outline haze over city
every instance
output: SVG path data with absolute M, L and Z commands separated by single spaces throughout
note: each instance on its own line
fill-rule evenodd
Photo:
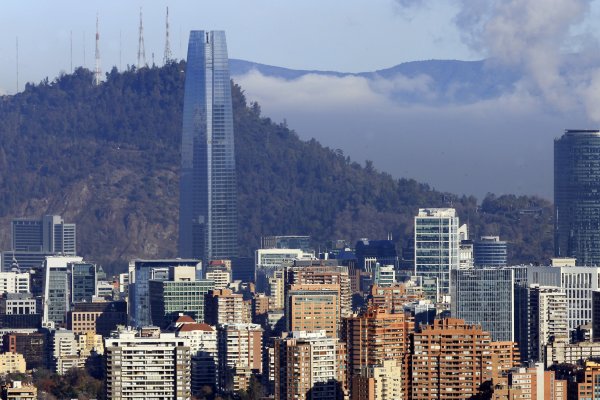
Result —
M 102 72 L 137 64 L 139 9 L 143 10 L 146 62 L 161 65 L 164 48 L 166 6 L 170 8 L 171 46 L 174 58 L 184 58 L 189 29 L 224 29 L 228 33 L 231 58 L 294 69 L 363 72 L 379 70 L 405 62 L 431 59 L 490 60 L 486 65 L 508 71 L 515 81 L 490 98 L 452 99 L 447 90 L 442 93 L 428 75 L 380 77 L 304 75 L 296 79 L 284 79 L 252 71 L 232 78 L 243 86 L 248 99 L 260 102 L 264 115 L 286 123 L 304 139 L 315 138 L 329 147 L 340 149 L 356 161 L 372 160 L 377 168 L 398 177 L 415 178 L 440 190 L 484 196 L 486 192 L 535 194 L 552 198 L 552 142 L 567 128 L 594 128 L 600 116 L 595 108 L 599 78 L 598 35 L 592 28 L 600 13 L 600 1 L 555 1 L 552 7 L 544 7 L 545 1 L 482 2 L 476 6 L 463 1 L 379 1 L 366 7 L 361 1 L 317 3 L 309 2 L 283 4 L 270 1 L 248 3 L 231 1 L 204 4 L 181 1 L 162 2 L 75 2 L 6 3 L 2 5 L 0 47 L 4 61 L 0 66 L 0 93 L 14 93 L 17 86 L 16 39 L 19 43 L 19 86 L 22 91 L 26 81 L 36 83 L 81 65 L 94 69 L 95 19 L 99 16 Z M 398 101 L 398 93 L 420 98 L 414 102 Z

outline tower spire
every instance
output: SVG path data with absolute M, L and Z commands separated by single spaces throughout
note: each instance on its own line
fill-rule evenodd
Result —
M 95 59 L 94 83 L 94 84 L 98 85 L 100 84 L 101 74 L 100 62 L 99 39 L 99 20 L 98 15 L 97 13 L 96 24 L 96 36 Z
M 169 10 L 167 6 L 166 11 L 166 31 L 165 46 L 163 63 L 166 65 L 167 64 L 171 61 L 172 57 L 172 55 L 170 45 L 169 21 Z
M 142 10 L 141 6 L 140 8 L 140 12 L 139 35 L 138 48 L 137 67 L 138 69 L 147 66 L 145 55 L 145 51 L 143 33 Z

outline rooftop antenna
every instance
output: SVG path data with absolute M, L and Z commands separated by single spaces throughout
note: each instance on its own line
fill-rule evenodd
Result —
M 164 55 L 163 64 L 167 64 L 171 61 L 172 57 L 172 55 L 170 45 L 169 21 L 169 10 L 167 6 L 166 11 L 166 35 L 165 44 Z
M 95 86 L 100 84 L 101 74 L 100 61 L 99 40 L 99 20 L 98 15 L 97 13 L 96 24 L 96 37 L 95 58 L 95 63 L 94 82 Z
M 140 16 L 139 33 L 138 50 L 137 63 L 137 67 L 138 69 L 148 65 L 146 64 L 145 51 L 143 33 L 142 10 L 141 6 L 140 8 Z
M 19 91 L 19 50 L 18 35 L 16 38 L 16 90 L 17 94 Z

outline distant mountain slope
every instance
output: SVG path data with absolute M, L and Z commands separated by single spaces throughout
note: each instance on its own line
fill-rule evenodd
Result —
M 81 255 L 115 269 L 123 269 L 129 259 L 136 257 L 171 257 L 176 255 L 178 204 L 179 147 L 185 63 L 162 67 L 108 73 L 106 82 L 97 87 L 92 85 L 92 72 L 83 69 L 37 85 L 27 84 L 25 91 L 15 96 L 0 97 L 0 248 L 8 249 L 11 217 L 38 217 L 45 213 L 57 213 L 78 224 L 78 243 Z M 372 165 L 360 166 L 341 153 L 324 147 L 314 140 L 304 142 L 284 124 L 277 124 L 261 115 L 259 104 L 247 104 L 242 89 L 234 84 L 234 110 L 239 191 L 241 254 L 251 255 L 262 234 L 311 234 L 318 244 L 338 237 L 353 241 L 361 237 L 382 238 L 390 231 L 399 244 L 410 239 L 412 219 L 419 207 L 456 206 L 463 222 L 469 222 L 473 234 L 498 234 L 514 243 L 511 259 L 515 262 L 531 262 L 549 256 L 552 248 L 551 205 L 540 198 L 490 195 L 478 205 L 475 198 L 437 192 L 412 180 L 397 179 L 373 169 Z M 537 209 L 535 213 L 522 213 L 522 209 Z
M 279 78 L 288 80 L 297 79 L 308 74 L 312 74 L 341 77 L 351 76 L 362 77 L 371 81 L 379 79 L 392 80 L 400 78 L 409 79 L 415 79 L 421 77 L 427 77 L 430 90 L 426 95 L 422 94 L 400 91 L 394 94 L 397 101 L 417 101 L 429 104 L 433 104 L 451 101 L 459 103 L 468 103 L 496 97 L 510 90 L 520 77 L 518 73 L 508 68 L 503 68 L 485 61 L 431 60 L 407 62 L 388 68 L 370 72 L 348 73 L 331 71 L 297 70 L 278 67 L 236 59 L 231 59 L 230 64 L 232 76 L 243 75 L 254 70 L 266 76 Z

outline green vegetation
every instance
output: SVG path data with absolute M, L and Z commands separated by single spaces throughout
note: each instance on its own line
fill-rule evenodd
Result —
M 179 147 L 185 63 L 173 63 L 163 67 L 119 72 L 115 69 L 106 75 L 106 82 L 97 87 L 92 85 L 92 73 L 85 69 L 34 85 L 29 83 L 21 94 L 0 97 L 0 244 L 2 249 L 9 249 L 10 218 L 18 217 L 38 217 L 45 213 L 57 213 L 78 224 L 78 244 L 82 256 L 109 266 L 109 273 L 116 268 L 123 269 L 129 259 L 137 257 L 170 257 L 176 255 L 178 208 L 178 183 Z M 482 234 L 497 234 L 512 242 L 511 261 L 530 263 L 549 257 L 552 251 L 552 204 L 540 198 L 488 195 L 479 206 L 475 198 L 439 192 L 413 180 L 395 179 L 388 174 L 375 171 L 369 161 L 364 167 L 344 156 L 342 151 L 323 147 L 315 140 L 303 141 L 283 123 L 276 123 L 262 116 L 258 103 L 247 104 L 242 88 L 233 84 L 234 110 L 239 189 L 240 243 L 242 255 L 251 255 L 263 234 L 311 234 L 318 244 L 340 238 L 353 241 L 361 237 L 384 238 L 390 232 L 400 245 L 410 238 L 413 217 L 419 207 L 456 207 L 462 222 L 469 223 L 472 238 Z

